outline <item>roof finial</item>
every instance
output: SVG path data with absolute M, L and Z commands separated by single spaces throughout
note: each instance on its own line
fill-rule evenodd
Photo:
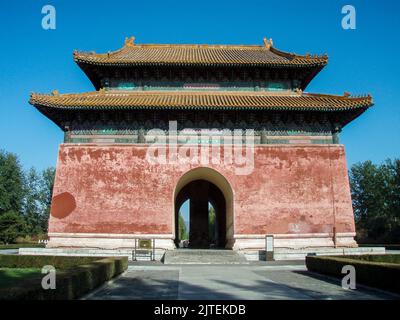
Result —
M 303 94 L 303 90 L 300 88 L 295 88 L 295 90 L 294 90 L 297 94 L 302 95 Z
M 56 89 L 52 91 L 53 96 L 59 96 L 59 91 Z
M 270 49 L 273 45 L 273 41 L 271 37 L 269 40 L 265 37 L 263 39 L 264 47 L 268 49 Z
M 128 46 L 132 46 L 134 45 L 135 37 L 133 36 L 129 37 L 131 38 L 126 37 L 125 40 L 125 45 Z

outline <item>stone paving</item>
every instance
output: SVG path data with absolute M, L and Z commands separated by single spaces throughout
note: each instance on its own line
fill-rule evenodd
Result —
M 180 249 L 178 250 L 170 250 L 165 253 L 164 260 L 164 264 L 168 265 L 193 264 L 249 264 L 244 255 L 236 251 L 232 250 L 225 250 L 217 249 L 219 250 L 205 249 Z
M 393 299 L 400 299 L 399 295 L 389 293 L 360 286 L 355 290 L 346 290 L 342 289 L 338 280 L 308 272 L 303 263 L 294 262 L 289 264 L 286 260 L 286 263 L 253 263 L 249 265 L 164 265 L 160 263 L 132 263 L 124 274 L 88 295 L 83 299 L 149 299 L 153 300 L 162 299 L 196 300 L 231 299 L 241 299 L 272 300 L 277 299 L 338 300 Z

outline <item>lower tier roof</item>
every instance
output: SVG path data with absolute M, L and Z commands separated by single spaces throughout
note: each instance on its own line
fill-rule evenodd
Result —
M 107 110 L 124 109 L 128 110 L 161 109 L 169 110 L 173 109 L 204 110 L 276 110 L 299 111 L 314 111 L 329 112 L 365 109 L 373 105 L 371 95 L 354 97 L 347 94 L 340 96 L 336 95 L 316 94 L 297 92 L 239 91 L 232 92 L 228 91 L 132 91 L 110 90 L 100 90 L 100 91 L 72 94 L 59 94 L 55 91 L 51 94 L 41 94 L 31 93 L 29 103 L 37 107 L 44 108 L 76 110 Z

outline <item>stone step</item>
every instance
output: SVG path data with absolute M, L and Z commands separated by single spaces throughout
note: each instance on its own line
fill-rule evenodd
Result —
M 249 264 L 245 257 L 242 253 L 236 251 L 230 250 L 194 249 L 178 249 L 174 250 L 166 251 L 163 262 L 166 264 Z

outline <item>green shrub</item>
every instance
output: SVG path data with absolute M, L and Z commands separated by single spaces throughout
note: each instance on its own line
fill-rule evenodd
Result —
M 51 265 L 58 269 L 67 269 L 74 266 L 90 263 L 97 260 L 102 259 L 101 257 L 93 257 L 55 256 L 50 256 L 28 255 L 0 255 L 0 267 L 18 268 L 33 267 L 41 268 L 46 265 Z
M 45 244 L 40 243 L 17 243 L 15 244 L 10 244 L 6 245 L 4 244 L 0 244 L 0 250 L 5 249 L 11 249 L 28 248 L 44 248 L 45 246 Z
M 16 238 L 23 234 L 24 230 L 26 226 L 25 222 L 21 215 L 17 211 L 11 210 L 0 214 L 0 243 L 8 244 L 14 242 Z
M 18 244 L 25 243 L 23 244 L 30 243 L 37 243 L 37 241 L 34 241 L 31 236 L 27 235 L 25 235 L 23 236 L 18 237 L 15 239 L 15 243 Z
M 0 290 L 0 300 L 68 300 L 78 298 L 84 294 L 89 292 L 99 286 L 103 283 L 120 274 L 126 270 L 128 266 L 128 262 L 127 257 L 111 257 L 107 258 L 91 257 L 70 257 L 48 256 L 19 256 L 15 255 L 13 259 L 8 256 L 0 256 L 0 258 L 9 257 L 5 259 L 0 259 L 4 263 L 8 263 L 7 267 L 16 265 L 18 262 L 22 262 L 26 267 L 31 267 L 48 265 L 52 265 L 57 269 L 56 278 L 56 290 L 45 290 L 41 288 L 41 283 L 43 275 L 21 282 L 10 288 Z M 27 257 L 35 257 L 38 259 L 30 259 Z
M 348 265 L 354 266 L 356 271 L 356 282 L 385 290 L 396 292 L 400 292 L 400 263 L 391 263 L 399 260 L 392 255 L 388 255 L 388 257 L 379 255 L 380 256 L 365 255 L 367 256 L 306 256 L 306 265 L 308 270 L 341 278 L 345 275 L 341 273 L 343 266 Z M 390 262 L 383 261 L 385 260 Z
M 386 254 L 384 255 L 368 255 L 352 256 L 348 256 L 349 258 L 358 260 L 367 261 L 378 262 L 389 263 L 393 263 L 400 264 L 400 255 L 396 254 Z

